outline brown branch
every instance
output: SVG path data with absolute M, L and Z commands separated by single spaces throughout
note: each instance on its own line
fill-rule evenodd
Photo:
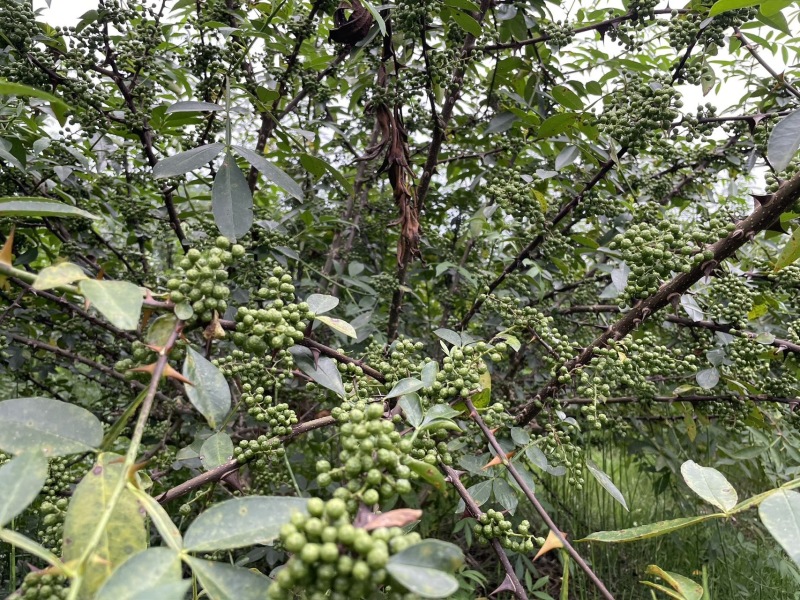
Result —
M 135 380 L 127 380 L 124 375 L 111 368 L 84 357 L 80 355 L 38 340 L 27 338 L 18 334 L 11 333 L 6 335 L 13 340 L 39 350 L 43 350 L 66 358 L 74 362 L 78 362 L 86 365 L 108 376 L 123 382 L 140 391 L 147 386 Z M 164 401 L 172 401 L 172 399 L 159 391 L 158 398 Z
M 746 38 L 739 28 L 735 28 L 735 37 L 740 40 L 743 46 L 764 69 L 781 85 L 790 93 L 795 97 L 800 99 L 800 91 L 787 81 L 785 75 L 777 73 L 760 55 L 753 44 Z
M 669 304 L 674 297 L 679 297 L 704 276 L 709 268 L 715 267 L 724 260 L 730 257 L 757 234 L 770 226 L 800 198 L 800 173 L 786 182 L 768 200 L 753 211 L 748 217 L 737 224 L 737 228 L 725 237 L 707 248 L 713 253 L 713 260 L 695 266 L 688 272 L 682 273 L 662 285 L 656 293 L 636 305 L 610 328 L 597 338 L 576 357 L 565 365 L 570 372 L 588 364 L 597 349 L 607 346 L 610 341 L 622 339 L 641 324 L 647 317 Z M 523 407 L 518 416 L 518 424 L 527 424 L 539 413 L 542 401 L 553 397 L 561 390 L 564 384 L 553 378 L 537 393 L 533 400 Z
M 474 406 L 470 398 L 466 396 L 464 400 L 472 418 L 481 430 L 484 436 L 498 456 L 502 458 L 503 464 L 550 530 L 558 539 L 566 551 L 592 582 L 606 600 L 614 600 L 613 596 L 595 573 L 567 540 L 565 535 L 560 531 L 519 472 L 509 460 L 505 458 L 506 454 L 498 442 L 494 434 L 485 423 Z
M 236 460 L 231 460 L 226 463 L 209 471 L 182 483 L 164 492 L 155 498 L 159 503 L 163 504 L 189 493 L 207 484 L 219 481 L 232 472 L 237 470 L 245 464 Z M 298 425 L 293 428 L 290 434 L 276 439 L 282 442 L 286 442 L 307 432 L 333 424 L 335 420 L 332 416 L 327 416 Z
M 527 594 L 522 584 L 519 580 L 499 540 L 494 537 L 491 541 L 492 548 L 500 561 L 506 574 L 506 579 L 511 583 L 512 587 L 511 591 L 515 597 L 520 600 L 527 600 Z M 474 518 L 478 519 L 483 513 L 468 491 L 460 480 L 459 473 L 449 466 L 442 463 L 441 466 L 447 476 L 447 480 L 451 483 L 463 500 L 468 511 Z
M 665 315 L 665 320 L 669 322 L 688 327 L 694 327 L 707 329 L 720 332 L 728 333 L 740 337 L 746 337 L 752 339 L 756 338 L 759 334 L 752 332 L 737 329 L 731 324 L 719 323 L 703 320 L 694 320 L 676 315 Z M 558 314 L 590 313 L 613 313 L 620 312 L 619 307 L 615 305 L 578 305 L 557 310 Z M 768 344 L 779 349 L 800 354 L 800 345 L 784 339 L 776 338 Z

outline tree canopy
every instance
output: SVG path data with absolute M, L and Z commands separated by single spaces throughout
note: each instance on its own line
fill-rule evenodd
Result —
M 799 11 L 789 0 L 693 0 L 681 8 L 644 0 L 611 6 L 534 0 L 260 1 L 250 0 L 101 0 L 73 26 L 48 21 L 44 8 L 25 0 L 0 0 L 0 585 L 14 598 L 200 598 L 216 600 L 280 598 L 669 598 L 695 600 L 741 597 L 794 599 L 800 576 L 800 383 L 800 158 Z

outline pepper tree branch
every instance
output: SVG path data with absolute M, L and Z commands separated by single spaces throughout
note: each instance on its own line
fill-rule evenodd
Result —
M 800 198 L 800 173 L 783 184 L 768 201 L 758 207 L 746 218 L 737 224 L 737 228 L 728 235 L 707 248 L 714 255 L 711 260 L 695 266 L 688 272 L 679 274 L 671 280 L 662 284 L 658 291 L 648 298 L 641 301 L 612 326 L 597 338 L 576 357 L 566 363 L 567 370 L 571 372 L 588 364 L 591 360 L 596 350 L 607 346 L 610 341 L 622 339 L 637 327 L 654 312 L 670 304 L 673 298 L 679 297 L 722 261 L 730 257 L 757 234 L 770 226 Z M 524 425 L 531 421 L 540 411 L 542 402 L 555 396 L 564 387 L 557 377 L 550 380 L 536 395 L 533 400 L 521 409 L 517 419 L 519 424 Z
M 164 492 L 155 498 L 159 503 L 163 504 L 182 496 L 209 483 L 217 482 L 229 474 L 237 470 L 245 464 L 236 460 L 231 460 L 222 465 L 178 485 Z M 290 434 L 272 439 L 282 442 L 286 442 L 307 432 L 334 424 L 336 420 L 330 416 L 326 416 L 295 426 Z
M 732 324 L 701 320 L 694 320 L 676 315 L 667 315 L 663 318 L 668 322 L 683 326 L 701 328 L 727 333 L 740 337 L 755 338 L 759 335 L 754 332 L 739 330 Z M 558 314 L 593 313 L 611 313 L 620 312 L 619 306 L 613 305 L 579 305 L 557 310 Z M 768 345 L 794 353 L 800 353 L 800 345 L 784 339 L 775 338 Z
M 506 573 L 506 577 L 512 586 L 512 592 L 517 599 L 521 600 L 527 600 L 527 595 L 524 588 L 518 578 L 499 540 L 493 537 L 491 544 Z M 451 483 L 463 500 L 468 511 L 474 518 L 478 519 L 483 513 L 460 480 L 459 473 L 449 466 L 442 463 L 441 465 L 447 477 L 447 480 Z
M 474 420 L 493 449 L 502 460 L 503 464 L 550 530 L 558 539 L 566 551 L 592 582 L 605 600 L 614 600 L 614 598 L 599 578 L 568 541 L 564 535 L 558 528 L 514 465 L 506 458 L 506 454 L 493 433 L 484 422 L 469 397 L 464 399 L 469 412 L 469 416 Z

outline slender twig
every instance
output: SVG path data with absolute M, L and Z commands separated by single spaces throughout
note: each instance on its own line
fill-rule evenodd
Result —
M 754 46 L 742 32 L 739 28 L 735 28 L 735 37 L 740 40 L 743 46 L 764 69 L 781 85 L 790 93 L 797 98 L 800 98 L 800 91 L 787 81 L 785 74 L 779 74 L 763 59 Z
M 491 541 L 492 548 L 500 561 L 506 574 L 506 578 L 511 582 L 512 588 L 511 592 L 520 600 L 527 600 L 527 595 L 523 586 L 519 580 L 499 540 L 494 537 Z M 472 516 L 477 519 L 483 514 L 479 507 L 459 478 L 459 473 L 447 465 L 441 464 L 442 468 L 447 476 L 447 480 L 456 490 L 463 500 L 467 509 Z
M 231 460 L 226 463 L 178 485 L 168 490 L 156 497 L 157 501 L 162 504 L 183 496 L 207 484 L 219 481 L 229 474 L 239 469 L 246 463 L 235 460 Z M 292 429 L 291 433 L 283 437 L 273 438 L 275 440 L 286 442 L 307 432 L 334 424 L 336 420 L 330 416 L 326 416 L 298 425 Z
M 568 541 L 565 536 L 558 528 L 514 465 L 506 458 L 506 454 L 493 433 L 488 427 L 480 416 L 469 397 L 464 399 L 469 412 L 469 416 L 474 420 L 494 450 L 501 459 L 505 467 L 517 483 L 524 494 L 553 534 L 559 539 L 564 548 L 597 588 L 601 595 L 608 600 L 614 600 L 614 598 L 596 574 Z

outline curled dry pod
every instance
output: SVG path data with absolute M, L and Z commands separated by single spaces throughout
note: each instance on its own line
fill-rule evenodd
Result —
M 330 31 L 329 37 L 330 41 L 344 44 L 353 45 L 364 39 L 367 35 L 373 22 L 373 18 L 370 12 L 361 4 L 359 0 L 344 0 L 339 5 L 334 14 L 334 20 L 335 28 Z M 349 18 L 346 14 L 350 11 Z

